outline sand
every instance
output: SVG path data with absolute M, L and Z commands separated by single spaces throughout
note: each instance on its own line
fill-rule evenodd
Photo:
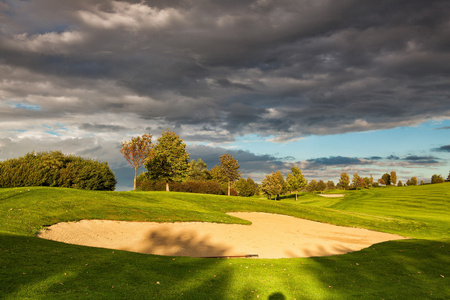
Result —
M 43 238 L 73 244 L 122 250 L 159 255 L 201 257 L 230 256 L 256 254 L 260 258 L 282 258 L 326 256 L 357 251 L 383 241 L 402 239 L 405 237 L 363 229 L 338 226 L 301 219 L 289 216 L 264 213 L 241 213 L 230 213 L 230 215 L 251 221 L 253 225 L 222 224 L 198 222 L 159 223 L 149 222 L 133 222 L 98 220 L 83 220 L 79 222 L 58 223 L 41 232 L 39 236 Z

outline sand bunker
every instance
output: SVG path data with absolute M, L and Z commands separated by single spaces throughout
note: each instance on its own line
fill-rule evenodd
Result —
M 338 226 L 301 219 L 288 216 L 264 213 L 245 213 L 230 213 L 230 215 L 251 221 L 252 225 L 221 224 L 197 222 L 164 223 L 144 222 L 133 222 L 98 220 L 85 220 L 78 222 L 61 223 L 53 225 L 38 235 L 43 238 L 68 243 L 89 246 L 115 249 L 152 254 L 175 256 L 208 257 L 215 256 L 230 256 L 256 254 L 261 258 L 282 258 L 324 256 L 346 253 L 363 249 L 373 244 L 389 240 L 404 239 L 401 236 L 362 229 Z

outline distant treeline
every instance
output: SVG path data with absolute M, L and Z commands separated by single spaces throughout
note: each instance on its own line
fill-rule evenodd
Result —
M 113 191 L 117 182 L 114 174 L 111 170 L 106 162 L 101 162 L 72 155 L 65 155 L 59 151 L 51 152 L 32 152 L 27 154 L 23 157 L 6 160 L 0 163 L 0 187 L 48 186 L 51 187 L 62 187 L 92 190 L 102 190 Z

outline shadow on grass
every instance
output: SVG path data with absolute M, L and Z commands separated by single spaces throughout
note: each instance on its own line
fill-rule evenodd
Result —
M 450 241 L 405 240 L 382 243 L 361 251 L 339 256 L 274 260 L 236 259 L 207 259 L 183 257 L 166 257 L 71 245 L 30 237 L 0 234 L 0 299 L 72 299 L 76 298 L 97 299 L 255 299 L 343 299 L 355 298 L 376 299 L 449 299 L 450 287 L 448 268 L 450 264 Z
M 402 240 L 381 243 L 366 249 L 346 255 L 310 258 L 310 262 L 307 266 L 307 271 L 315 275 L 317 280 L 322 283 L 324 289 L 328 290 L 328 296 L 332 298 L 400 299 L 449 299 L 450 293 L 450 281 L 448 277 L 450 262 L 450 240 L 440 241 L 416 240 Z M 304 265 L 300 270 L 305 271 Z

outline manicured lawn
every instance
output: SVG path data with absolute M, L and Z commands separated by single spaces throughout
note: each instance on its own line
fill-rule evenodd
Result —
M 281 201 L 261 199 L 160 192 L 98 192 L 52 188 L 30 188 L 0 189 L 0 299 L 9 299 L 239 299 L 346 299 L 353 298 L 376 299 L 450 299 L 450 214 L 449 209 L 450 183 L 423 186 L 382 188 L 358 191 L 347 191 L 344 198 L 323 198 L 317 195 L 301 194 L 298 202 L 289 196 Z M 171 222 L 178 221 L 200 221 L 245 224 L 249 222 L 224 214 L 231 211 L 259 211 L 285 214 L 335 224 L 359 227 L 400 234 L 413 239 L 381 243 L 360 251 L 343 255 L 317 258 L 269 259 L 209 259 L 178 257 L 167 257 L 72 245 L 39 239 L 34 236 L 43 226 L 59 222 L 86 219 L 102 219 Z

